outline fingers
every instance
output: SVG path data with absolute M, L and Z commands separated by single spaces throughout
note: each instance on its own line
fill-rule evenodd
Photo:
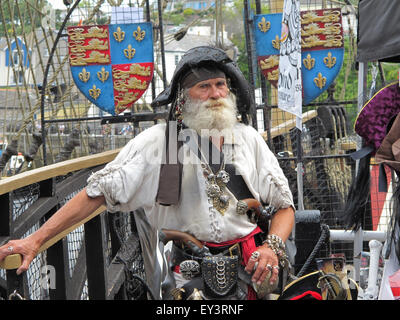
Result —
M 272 265 L 268 263 L 264 264 L 260 262 L 257 267 L 252 276 L 252 281 L 258 284 L 259 285 L 264 282 L 267 278 L 268 277 L 271 284 L 278 280 L 279 270 L 279 266 L 277 265 Z
M 276 255 L 268 248 L 263 248 L 259 247 L 256 251 L 259 252 L 258 258 L 256 260 L 256 256 L 252 255 L 249 260 L 244 270 L 249 273 L 253 272 L 252 281 L 259 285 L 264 282 L 268 276 L 271 284 L 278 280 L 279 270 L 278 259 Z
M 22 257 L 22 261 L 20 267 L 16 271 L 18 275 L 28 270 L 29 265 L 35 256 L 37 251 L 29 242 L 29 240 L 24 239 L 22 240 L 11 240 L 6 244 L 0 247 L 0 261 L 4 260 L 8 256 L 16 254 L 20 254 Z M 20 263 L 16 264 L 16 266 Z
M 258 263 L 259 258 L 260 254 L 259 251 L 254 251 L 249 259 L 247 264 L 245 268 L 245 270 L 247 273 L 251 273 L 254 269 Z
M 279 270 L 279 265 L 275 265 L 272 267 L 272 271 L 269 272 L 272 272 L 270 279 L 270 282 L 271 284 L 278 280 Z
M 19 275 L 24 272 L 28 270 L 30 263 L 30 262 L 34 259 L 26 256 L 24 256 L 21 266 L 17 269 L 17 272 L 16 270 L 17 275 Z
M 9 255 L 14 254 L 14 248 L 15 246 L 13 242 L 11 241 L 6 244 L 0 247 L 0 260 L 2 260 Z
M 252 276 L 252 280 L 254 283 L 261 284 L 265 279 L 269 272 L 269 271 L 266 266 L 266 263 L 260 261 L 260 262 L 257 267 Z

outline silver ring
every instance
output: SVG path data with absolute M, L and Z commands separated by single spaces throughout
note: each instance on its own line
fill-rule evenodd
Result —
M 7 250 L 10 252 L 13 252 L 13 246 L 9 246 L 8 248 L 7 246 Z
M 274 269 L 279 270 L 279 266 L 277 265 L 273 266 Z
M 272 266 L 269 264 L 266 265 L 266 270 L 271 271 L 272 271 Z
M 258 260 L 260 255 L 261 254 L 257 251 L 254 251 L 251 255 L 251 259 L 254 260 Z
M 246 214 L 246 213 L 248 210 L 248 206 L 246 202 L 245 201 L 239 200 L 237 203 L 237 205 L 236 210 L 237 214 L 242 215 Z

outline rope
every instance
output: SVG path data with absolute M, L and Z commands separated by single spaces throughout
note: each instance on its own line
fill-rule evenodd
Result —
M 25 115 L 25 110 L 22 104 L 22 99 L 20 86 L 17 85 L 16 88 L 21 111 L 23 116 L 22 124 L 18 131 L 13 134 L 9 139 L 18 141 L 23 131 L 27 131 L 27 125 L 34 122 L 34 114 L 40 109 L 41 105 L 39 100 L 33 107 L 28 96 L 27 98 L 27 102 L 29 113 Z M 66 76 L 63 69 L 68 60 L 68 56 L 65 56 L 60 62 L 60 54 L 56 51 L 55 53 L 59 61 L 59 67 L 54 69 L 54 64 L 52 64 L 53 74 L 49 82 L 50 83 L 54 82 L 58 85 L 58 77 L 60 73 L 63 80 L 67 83 Z M 65 110 L 64 103 L 67 99 L 71 100 L 70 92 L 74 85 L 72 83 L 64 92 L 59 102 L 54 107 L 52 99 L 50 102 L 52 112 L 50 116 L 55 117 L 62 107 Z M 99 0 L 96 5 L 89 14 L 89 16 L 84 23 L 88 23 L 96 17 L 96 14 L 105 0 Z M 28 3 L 26 12 L 31 20 L 34 21 L 31 10 L 32 7 L 41 17 L 43 14 L 39 8 L 34 7 L 31 3 Z M 21 52 L 17 41 L 17 46 L 19 57 L 19 66 L 23 71 L 23 62 Z M 28 155 L 29 158 L 33 159 L 34 155 L 33 151 L 39 149 L 37 145 L 38 141 L 34 141 L 35 147 L 31 149 Z M 46 31 L 42 26 L 42 30 L 47 49 L 50 53 L 50 44 L 46 36 L 45 37 Z M 43 61 L 40 50 L 38 51 L 39 63 L 43 73 L 44 69 Z M 37 89 L 37 84 L 34 73 L 31 72 L 36 91 L 36 95 L 41 96 Z M 32 65 L 30 69 L 34 70 L 36 68 L 32 64 L 30 53 L 28 51 L 27 61 Z M 3 5 L 0 12 L 3 24 L 6 25 L 3 8 Z M 20 9 L 17 2 L 17 13 L 21 22 L 23 21 Z M 24 30 L 24 26 L 22 23 L 22 34 L 24 42 L 28 43 Z M 39 45 L 35 31 L 33 31 L 33 40 L 37 46 Z M 24 86 L 27 93 L 29 89 L 26 82 L 25 77 L 23 77 Z M 73 104 L 70 100 L 71 108 L 76 117 L 77 113 Z M 13 21 L 12 24 L 14 38 L 17 37 L 16 31 Z M 9 48 L 11 40 L 6 32 L 6 38 Z M 50 125 L 48 122 L 42 130 L 47 130 Z M 7 2 L 9 11 L 12 11 L 9 0 Z M 55 43 L 52 32 L 50 35 L 50 39 Z M 17 80 L 17 73 L 13 67 L 14 76 Z M 87 146 L 84 140 L 83 147 L 87 150 Z M 8 162 L 5 160 L 10 160 L 4 157 L 1 162 Z M 49 88 L 46 88 L 46 94 L 50 94 Z M 116 5 L 119 5 L 121 1 L 117 1 Z M 25 136 L 29 137 L 28 131 Z M 48 148 L 52 149 L 51 144 Z M 49 151 L 53 154 L 52 150 Z
M 325 224 L 321 224 L 321 234 L 314 248 L 304 264 L 301 269 L 296 276 L 297 278 L 302 276 L 310 265 L 311 263 L 314 259 L 317 253 L 320 249 L 322 245 L 326 242 L 327 237 L 329 234 L 329 226 Z
M 187 32 L 190 27 L 196 24 L 204 18 L 200 15 L 200 16 L 192 21 L 184 27 L 179 30 L 175 33 L 174 34 L 165 36 L 164 39 L 165 44 L 168 44 L 175 40 L 175 41 L 179 41 L 180 40 L 185 36 Z M 204 10 L 205 11 L 209 10 L 212 6 L 210 3 Z M 216 19 L 218 22 L 217 9 L 216 11 Z
M 20 90 L 20 86 L 18 84 L 19 75 L 17 74 L 16 69 L 17 69 L 14 63 L 11 50 L 9 50 L 9 61 L 12 67 L 13 77 L 17 80 L 16 91 L 18 97 L 20 109 L 23 110 L 22 98 Z M 14 35 L 16 46 L 18 53 L 19 57 L 19 64 L 23 63 L 22 62 L 18 40 L 18 38 L 16 38 L 16 31 L 13 23 L 12 26 L 12 32 Z M 0 8 L 0 13 L 2 20 L 3 26 L 7 26 L 6 20 L 5 19 L 5 15 L 3 7 L 5 6 L 1 5 Z M 11 42 L 8 31 L 7 33 L 6 31 L 5 36 L 8 48 L 11 48 Z M 8 9 L 10 13 L 13 12 L 11 9 L 9 2 L 8 3 Z M 24 70 L 23 69 L 20 65 L 20 70 Z
M 23 121 L 20 129 L 9 139 L 18 141 L 23 131 L 25 131 L 28 138 L 27 125 L 33 120 L 33 116 L 35 112 L 40 106 L 40 104 L 36 104 L 32 109 L 31 102 L 29 96 L 27 98 L 27 103 L 29 111 L 28 116 L 25 116 L 25 110 L 21 103 L 22 103 L 22 99 L 20 91 L 20 87 L 17 83 L 16 87 L 18 96 L 20 103 L 20 111 L 23 116 Z M 23 69 L 23 61 L 21 53 L 21 48 L 19 48 L 18 42 L 16 39 L 17 48 L 19 56 L 19 66 L 22 71 Z M 24 28 L 24 24 L 22 24 L 22 34 L 24 42 L 28 44 L 29 43 L 25 35 L 26 33 Z M 30 53 L 28 52 L 26 58 L 32 68 L 29 69 L 34 70 L 34 66 L 32 66 L 32 62 Z M 28 2 L 27 11 L 31 21 L 34 21 L 31 14 L 30 9 L 32 6 Z M 30 73 L 36 86 L 36 94 L 38 95 L 36 79 L 32 70 Z M 29 89 L 26 82 L 25 77 L 23 77 L 23 81 L 26 93 L 28 93 Z M 18 15 L 20 20 L 23 21 L 22 18 L 18 3 L 16 5 Z M 4 15 L 3 8 L 1 8 L 1 14 L 3 23 L 5 24 L 5 20 Z M 38 43 L 35 32 L 33 30 L 33 39 L 36 43 L 38 47 Z M 15 37 L 17 36 L 15 30 L 14 23 L 12 23 L 13 32 Z M 10 40 L 7 33 L 6 36 L 7 42 L 10 48 Z M 39 61 L 42 62 L 41 55 L 40 51 L 38 51 Z M 14 76 L 15 78 L 18 76 L 13 67 Z M 8 8 L 11 12 L 10 4 L 8 0 Z M 5 156 L 2 162 L 8 160 Z M 38 8 L 33 8 L 36 10 Z

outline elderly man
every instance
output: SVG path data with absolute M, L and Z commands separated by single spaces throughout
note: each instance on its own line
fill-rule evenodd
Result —
M 112 162 L 89 178 L 87 187 L 71 200 L 55 214 L 36 232 L 24 239 L 11 241 L 0 249 L 0 260 L 10 253 L 19 253 L 23 255 L 23 262 L 17 273 L 25 271 L 43 243 L 58 233 L 83 219 L 101 205 L 106 204 L 109 212 L 121 211 L 128 212 L 143 208 L 148 223 L 156 230 L 167 229 L 188 233 L 202 243 L 207 250 L 207 254 L 201 257 L 189 253 L 189 248 L 173 246 L 172 268 L 177 286 L 186 288 L 193 278 L 204 279 L 191 272 L 182 277 L 181 270 L 188 265 L 194 270 L 208 267 L 201 261 L 216 263 L 216 269 L 210 269 L 208 284 L 195 283 L 191 288 L 201 292 L 202 296 L 207 298 L 204 285 L 219 297 L 238 296 L 236 286 L 229 284 L 229 290 L 225 290 L 228 274 L 223 274 L 223 280 L 218 266 L 230 267 L 222 259 L 229 251 L 229 258 L 236 258 L 253 285 L 242 286 L 242 293 L 249 298 L 255 297 L 255 292 L 267 281 L 273 287 L 277 281 L 280 265 L 285 256 L 284 247 L 294 225 L 294 206 L 288 183 L 276 159 L 256 130 L 249 125 L 249 110 L 253 107 L 252 96 L 247 83 L 237 67 L 222 50 L 209 47 L 197 47 L 187 52 L 177 67 L 170 86 L 155 99 L 153 106 L 172 104 L 167 123 L 154 125 L 130 141 Z M 264 205 L 268 205 L 276 209 L 266 229 L 262 230 L 243 208 L 243 199 L 253 198 Z

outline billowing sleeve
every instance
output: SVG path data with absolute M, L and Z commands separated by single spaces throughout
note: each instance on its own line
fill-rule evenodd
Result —
M 256 138 L 256 158 L 259 175 L 259 187 L 258 185 L 261 200 L 273 206 L 277 209 L 286 208 L 292 206 L 294 209 L 293 197 L 287 179 L 282 170 L 276 157 L 269 148 L 260 134 L 257 131 Z
M 159 180 L 160 156 L 161 150 L 155 152 L 150 147 L 156 147 L 160 144 L 156 136 L 152 136 L 150 132 L 144 134 L 140 134 L 129 142 L 120 152 L 114 160 L 109 163 L 102 169 L 92 174 L 88 179 L 86 190 L 89 197 L 95 197 L 103 195 L 105 198 L 108 211 L 113 212 L 119 211 L 126 212 L 135 210 L 141 207 L 150 206 L 154 204 Z M 154 130 L 146 129 L 150 131 Z

